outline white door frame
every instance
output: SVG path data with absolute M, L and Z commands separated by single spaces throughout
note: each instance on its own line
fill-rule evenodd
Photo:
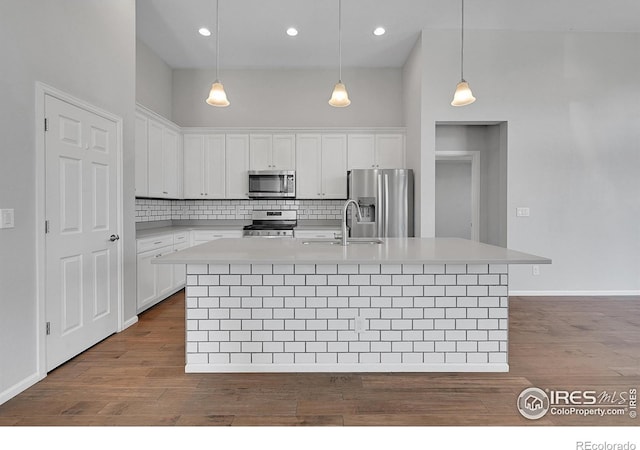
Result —
M 116 146 L 118 174 L 116 183 L 117 187 L 118 235 L 123 236 L 123 200 L 122 196 L 123 152 L 123 121 L 120 117 L 99 108 L 73 96 L 40 82 L 36 82 L 35 91 L 35 158 L 36 180 L 36 209 L 35 213 L 36 221 L 35 241 L 36 245 L 36 290 L 37 312 L 37 373 L 40 378 L 44 378 L 46 374 L 46 285 L 45 232 L 46 209 L 45 176 L 46 172 L 45 137 L 45 96 L 49 95 L 100 116 L 116 124 Z M 117 303 L 118 307 L 117 318 L 117 332 L 122 331 L 124 319 L 123 296 L 123 266 L 124 260 L 122 239 L 116 242 L 118 246 L 118 274 Z
M 471 239 L 474 241 L 479 241 L 479 206 L 480 184 L 480 151 L 435 151 L 435 160 L 448 161 L 471 161 L 471 190 L 472 228 Z

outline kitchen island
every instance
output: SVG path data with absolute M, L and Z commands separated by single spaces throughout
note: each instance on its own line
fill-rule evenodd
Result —
M 187 264 L 186 303 L 186 372 L 395 372 L 399 371 L 424 372 L 508 372 L 508 265 L 513 264 L 546 264 L 552 262 L 546 258 L 462 239 L 436 238 L 385 238 L 382 243 L 361 240 L 342 247 L 338 241 L 291 239 L 221 239 L 157 258 L 154 263 Z

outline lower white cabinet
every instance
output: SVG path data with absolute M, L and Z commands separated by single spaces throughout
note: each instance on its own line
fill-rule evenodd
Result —
M 340 238 L 342 233 L 340 228 L 332 229 L 314 229 L 294 230 L 294 238 L 311 239 L 336 239 Z
M 152 264 L 153 260 L 163 255 L 190 247 L 190 232 L 186 232 L 171 233 L 137 240 L 137 311 L 142 312 L 184 287 L 186 279 L 186 269 L 184 265 Z
M 182 250 L 206 242 L 217 239 L 242 237 L 242 230 L 226 230 L 205 230 L 185 231 L 163 234 L 137 240 L 137 311 L 141 312 L 158 303 L 184 287 L 186 283 L 186 266 L 179 264 L 152 264 L 153 260 L 163 255 Z
M 173 268 L 173 280 L 175 288 L 182 288 L 186 283 L 186 265 L 182 264 L 176 264 L 172 266 Z M 188 248 L 191 246 L 190 232 L 186 231 L 185 232 L 175 233 L 174 236 L 174 241 L 173 250 L 174 252 Z
M 242 230 L 237 230 L 198 230 L 192 231 L 192 245 L 197 245 L 208 242 L 214 240 L 224 238 L 242 238 Z

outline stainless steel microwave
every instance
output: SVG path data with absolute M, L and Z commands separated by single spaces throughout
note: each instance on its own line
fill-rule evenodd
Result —
M 295 198 L 296 194 L 296 186 L 295 171 L 265 170 L 256 170 L 252 171 L 248 171 L 249 183 L 249 198 Z

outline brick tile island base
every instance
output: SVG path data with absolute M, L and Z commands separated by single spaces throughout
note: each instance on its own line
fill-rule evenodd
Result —
M 258 251 L 253 262 L 246 255 L 222 262 L 220 254 L 210 262 L 192 253 L 187 263 L 186 312 L 186 372 L 193 372 L 477 372 L 508 372 L 508 264 L 529 262 L 539 264 L 550 260 L 504 249 L 503 259 L 482 257 L 470 250 L 468 263 L 460 260 L 460 255 L 449 254 L 450 263 L 443 254 L 435 261 L 417 261 L 410 252 L 402 263 L 389 247 L 391 239 L 385 241 L 386 249 L 362 244 L 339 248 L 320 249 L 282 240 L 256 240 L 228 239 L 202 245 L 223 254 L 227 251 L 240 253 L 247 240 L 258 246 L 271 246 L 273 263 L 261 258 L 267 255 Z M 461 240 L 452 240 L 469 250 L 492 246 Z M 436 239 L 410 239 L 415 245 L 420 241 L 453 241 Z M 293 250 L 300 252 L 287 260 Z M 170 256 L 174 262 L 180 252 Z

